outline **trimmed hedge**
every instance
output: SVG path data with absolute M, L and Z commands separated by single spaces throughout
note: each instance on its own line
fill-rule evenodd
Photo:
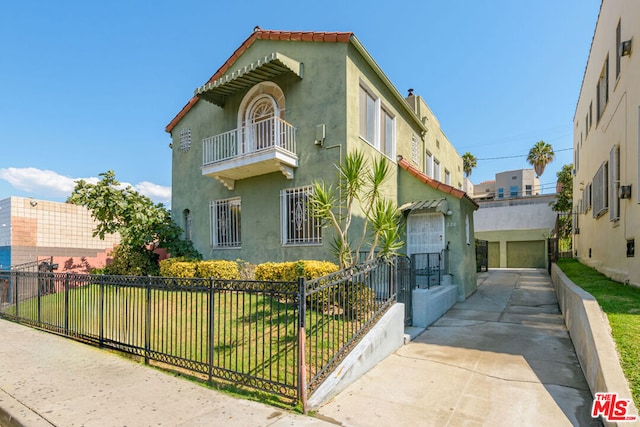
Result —
M 165 277 L 190 278 L 206 278 L 211 277 L 221 280 L 236 280 L 240 278 L 239 268 L 237 263 L 233 261 L 218 260 L 196 261 L 186 261 L 178 258 L 174 259 L 170 258 L 160 262 L 160 274 Z
M 281 262 L 279 263 L 269 262 L 258 265 L 255 269 L 255 279 L 267 281 L 284 281 L 293 282 L 297 281 L 298 277 L 303 277 L 308 280 L 317 278 L 338 271 L 339 267 L 335 264 L 327 261 L 302 260 L 293 262 Z

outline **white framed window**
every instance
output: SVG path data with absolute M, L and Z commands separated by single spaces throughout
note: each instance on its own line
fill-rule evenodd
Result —
M 210 204 L 210 216 L 211 246 L 214 248 L 239 248 L 241 245 L 241 198 L 234 198 L 212 201 Z
M 308 199 L 309 195 L 312 190 L 311 186 L 302 187 L 282 190 L 280 195 L 281 201 L 281 240 L 283 245 L 317 245 L 322 244 L 322 233 L 321 220 L 312 216 L 308 207 Z
M 425 174 L 430 177 L 433 178 L 433 155 L 428 151 L 426 151 L 425 162 Z
M 597 85 L 597 122 L 599 122 L 602 117 L 605 108 L 608 101 L 609 92 L 608 89 L 608 78 L 609 58 L 607 57 L 603 66 Z
M 383 108 L 381 111 L 381 118 L 380 143 L 379 148 L 382 153 L 391 158 L 395 158 L 395 118 L 387 111 Z
M 619 145 L 615 145 L 610 151 L 609 170 L 609 217 L 610 221 L 619 221 L 620 205 L 620 201 L 618 191 L 620 184 L 620 150 Z
M 615 69 L 616 75 L 616 80 L 619 76 L 621 67 L 621 56 L 622 52 L 621 45 L 622 40 L 621 39 L 621 20 L 619 20 L 616 29 L 616 65 Z
M 445 184 L 450 185 L 451 185 L 451 174 L 449 170 L 445 169 Z
M 361 85 L 359 97 L 359 133 L 361 138 L 393 160 L 395 160 L 395 147 L 396 143 L 395 138 L 395 118 L 391 112 L 383 106 L 379 98 L 375 97 L 371 92 Z
M 440 161 L 436 158 L 434 156 L 433 161 L 433 178 L 439 181 L 441 181 L 441 168 Z
M 608 181 L 608 162 L 604 162 L 597 171 L 592 182 L 592 205 L 593 211 L 592 213 L 594 218 L 598 218 L 606 213 L 609 207 L 608 204 L 608 192 L 609 188 Z
M 180 132 L 180 150 L 182 151 L 186 151 L 190 149 L 192 140 L 191 137 L 191 129 L 189 128 L 183 128 Z
M 530 196 L 532 195 L 532 185 L 525 185 L 525 195 Z
M 592 207 L 592 183 L 587 183 L 582 190 L 582 198 L 580 202 L 578 213 L 582 214 L 586 214 Z
M 377 101 L 364 87 L 360 86 L 359 107 L 359 118 L 360 136 L 370 144 L 375 146 L 376 117 Z
M 517 197 L 518 195 L 518 191 L 519 189 L 517 185 L 515 186 L 510 186 L 510 197 Z
M 585 117 L 585 138 L 587 138 L 589 133 L 588 112 Z

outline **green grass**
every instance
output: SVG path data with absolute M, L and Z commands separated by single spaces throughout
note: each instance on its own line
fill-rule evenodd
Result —
M 591 267 L 586 266 L 573 259 L 561 259 L 556 262 L 564 273 L 577 285 L 594 296 L 607 316 L 611 327 L 612 335 L 616 345 L 623 371 L 629 383 L 636 407 L 640 407 L 640 289 L 611 280 Z

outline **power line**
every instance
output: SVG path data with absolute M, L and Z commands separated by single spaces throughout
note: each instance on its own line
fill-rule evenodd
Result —
M 483 160 L 492 160 L 505 159 L 522 157 L 526 157 L 529 155 L 515 155 L 511 156 L 496 157 L 490 158 L 481 158 L 477 159 L 478 161 Z M 554 152 L 558 152 L 571 150 L 574 148 L 566 148 L 564 149 L 554 150 Z

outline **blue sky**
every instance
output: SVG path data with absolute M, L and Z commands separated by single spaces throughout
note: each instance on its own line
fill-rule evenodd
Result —
M 93 179 L 103 172 L 114 169 L 117 179 L 134 187 L 157 202 L 170 203 L 171 167 L 170 137 L 163 129 L 193 95 L 193 90 L 208 80 L 257 25 L 268 30 L 353 31 L 403 96 L 411 87 L 426 100 L 460 155 L 469 150 L 480 160 L 470 179 L 475 183 L 494 178 L 498 172 L 529 167 L 525 156 L 536 141 L 545 140 L 556 149 L 556 158 L 541 177 L 544 192 L 554 192 L 557 171 L 572 161 L 573 117 L 600 5 L 600 0 L 539 0 L 445 1 L 425 0 L 396 2 L 327 0 L 322 2 L 283 1 L 253 2 L 128 0 L 112 2 L 24 0 L 4 3 L 0 33 L 0 199 L 15 195 L 63 202 L 73 189 L 75 179 Z

